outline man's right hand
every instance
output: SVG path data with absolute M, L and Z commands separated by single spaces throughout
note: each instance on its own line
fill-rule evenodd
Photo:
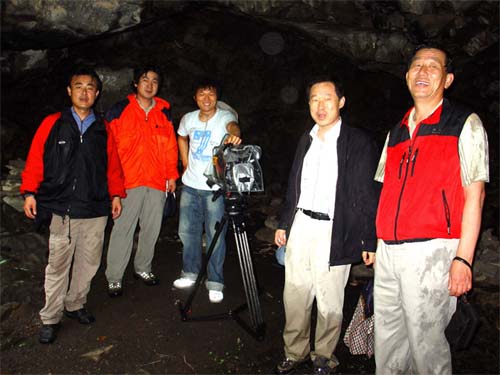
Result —
M 367 266 L 371 265 L 375 265 L 376 253 L 374 252 L 362 251 L 362 259 L 365 265 Z
M 286 230 L 277 229 L 275 233 L 275 239 L 274 237 L 275 243 L 278 247 L 285 246 L 287 241 L 286 238 Z
M 31 195 L 32 196 L 26 196 L 25 199 L 23 208 L 26 216 L 31 219 L 35 219 L 36 213 L 37 215 L 36 208 L 36 201 L 35 197 Z

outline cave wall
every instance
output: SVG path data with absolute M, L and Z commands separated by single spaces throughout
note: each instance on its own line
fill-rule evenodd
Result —
M 341 116 L 352 125 L 370 130 L 381 146 L 387 130 L 399 119 L 411 103 L 403 78 L 406 57 L 413 46 L 424 40 L 450 41 L 449 48 L 457 54 L 456 80 L 447 95 L 472 107 L 482 118 L 489 134 L 492 182 L 488 188 L 488 208 L 485 214 L 487 223 L 498 223 L 498 88 L 498 10 L 488 2 L 441 2 L 399 2 L 222 1 L 216 2 L 79 1 L 56 1 L 52 2 L 11 0 L 2 3 L 2 67 L 1 106 L 2 174 L 7 161 L 17 158 L 25 159 L 33 134 L 43 117 L 69 103 L 65 93 L 67 75 L 76 64 L 92 65 L 101 76 L 104 84 L 96 109 L 103 113 L 114 102 L 121 99 L 131 90 L 132 67 L 146 63 L 158 64 L 164 74 L 160 95 L 172 104 L 174 121 L 176 127 L 183 114 L 195 108 L 191 86 L 196 78 L 207 75 L 217 78 L 222 84 L 221 99 L 238 110 L 244 143 L 261 145 L 263 152 L 262 163 L 269 193 L 282 194 L 297 138 L 312 125 L 305 97 L 305 86 L 309 78 L 318 73 L 333 72 L 344 79 L 347 101 Z

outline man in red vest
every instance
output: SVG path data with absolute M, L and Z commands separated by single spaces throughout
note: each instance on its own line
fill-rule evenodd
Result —
M 375 338 L 375 356 L 378 374 L 418 373 L 423 374 L 452 374 L 450 349 L 444 332 L 456 308 L 456 298 L 472 288 L 472 262 L 480 229 L 485 183 L 489 181 L 487 136 L 480 120 L 476 114 L 444 98 L 444 90 L 450 87 L 454 78 L 451 59 L 442 48 L 429 45 L 418 47 L 410 62 L 406 76 L 407 85 L 415 104 L 388 134 L 375 179 L 383 183 L 376 221 L 378 242 L 376 261 L 374 290 Z M 374 255 L 364 254 L 365 264 L 374 262 Z

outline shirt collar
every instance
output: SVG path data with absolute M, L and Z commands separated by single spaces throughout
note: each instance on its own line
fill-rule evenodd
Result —
M 342 120 L 340 116 L 339 118 L 333 127 L 325 133 L 325 142 L 329 142 L 329 141 L 337 139 L 339 136 L 342 123 Z M 314 138 L 317 138 L 317 133 L 319 129 L 319 125 L 315 124 L 311 130 L 309 134 Z
M 156 102 L 155 98 L 152 98 L 152 100 L 151 104 L 148 108 L 144 108 L 141 104 L 137 99 L 137 96 L 135 96 L 136 100 L 138 104 L 145 112 L 147 114 L 155 107 L 156 103 Z
M 441 118 L 443 100 L 441 100 L 439 104 L 435 107 L 431 114 L 425 119 L 421 121 L 422 124 L 431 125 L 438 124 L 440 121 L 440 116 Z M 410 118 L 411 115 L 412 117 L 415 111 L 415 107 L 412 107 L 405 115 L 400 125 L 401 126 L 409 126 Z
M 93 123 L 96 119 L 93 109 L 90 109 L 90 111 L 88 115 L 82 121 L 79 116 L 76 112 L 73 106 L 71 108 L 71 112 L 73 117 L 77 123 L 78 124 L 84 123 L 85 124 L 89 124 Z

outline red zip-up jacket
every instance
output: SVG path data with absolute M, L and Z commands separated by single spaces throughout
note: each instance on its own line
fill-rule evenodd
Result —
M 103 121 L 96 114 L 96 119 L 82 135 L 68 107 L 63 111 L 47 116 L 42 122 L 34 136 L 22 176 L 21 193 L 30 192 L 36 194 L 37 205 L 51 212 L 72 217 L 84 218 L 104 216 L 109 214 L 109 200 L 114 196 L 126 197 L 122 172 L 117 152 Z
M 410 139 L 408 121 L 411 110 L 407 112 L 401 123 L 391 130 L 387 148 L 387 159 L 382 190 L 378 208 L 376 225 L 377 229 L 377 237 L 387 242 L 408 242 L 439 238 L 460 238 L 464 199 L 464 195 L 461 179 L 460 163 L 458 147 L 459 137 L 467 118 L 471 112 L 457 106 L 444 99 L 442 105 L 430 116 L 417 125 L 414 138 Z
M 180 176 L 177 169 L 178 159 L 178 147 L 170 113 L 170 103 L 160 98 L 154 97 L 156 105 L 146 114 L 139 104 L 134 94 L 130 94 L 126 99 L 117 103 L 107 112 L 105 120 L 111 131 L 121 163 L 124 175 L 126 189 L 144 186 L 164 191 L 166 187 L 166 181 L 170 179 L 176 179 Z

